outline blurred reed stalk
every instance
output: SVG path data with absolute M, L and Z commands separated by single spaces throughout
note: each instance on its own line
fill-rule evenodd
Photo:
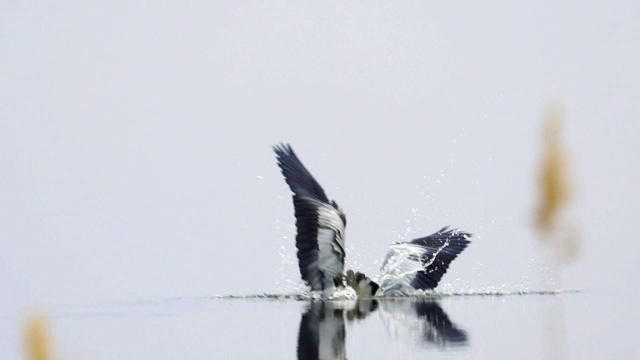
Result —
M 567 219 L 567 208 L 574 196 L 574 184 L 571 179 L 570 170 L 569 152 L 564 144 L 563 132 L 565 115 L 564 107 L 560 102 L 550 103 L 546 111 L 543 128 L 542 139 L 543 152 L 540 167 L 539 190 L 539 203 L 536 213 L 536 226 L 542 243 L 550 246 L 556 260 L 562 264 L 575 261 L 581 252 L 581 242 L 577 230 Z
M 25 336 L 27 359 L 32 360 L 53 360 L 51 344 L 51 339 L 49 325 L 44 316 L 40 315 L 33 315 L 26 320 Z
M 555 261 L 551 261 L 550 269 L 554 278 L 554 282 L 562 288 L 562 269 L 560 265 L 575 261 L 580 254 L 581 242 L 577 229 L 567 220 L 567 209 L 574 195 L 574 184 L 571 180 L 569 152 L 564 144 L 563 136 L 565 113 L 564 107 L 559 101 L 548 105 L 544 118 L 542 138 L 542 155 L 539 179 L 539 202 L 536 213 L 536 228 L 539 234 L 540 242 L 551 250 L 551 255 Z M 552 359 L 566 359 L 570 358 L 567 342 L 564 309 L 564 303 L 562 298 L 553 298 L 548 300 L 543 312 L 543 325 L 545 357 Z

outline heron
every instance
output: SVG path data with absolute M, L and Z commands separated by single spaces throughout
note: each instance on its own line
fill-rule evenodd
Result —
M 344 297 L 367 298 L 411 293 L 417 290 L 427 290 L 436 288 L 451 263 L 470 243 L 471 233 L 445 226 L 433 234 L 408 241 L 399 241 L 391 244 L 375 281 L 361 272 L 351 270 L 345 271 L 346 248 L 345 243 L 346 215 L 343 209 L 335 201 L 328 198 L 323 188 L 302 163 L 290 145 L 282 143 L 273 146 L 279 167 L 293 195 L 294 215 L 296 219 L 296 239 L 297 257 L 301 278 L 312 291 L 320 292 L 323 298 L 335 298 Z

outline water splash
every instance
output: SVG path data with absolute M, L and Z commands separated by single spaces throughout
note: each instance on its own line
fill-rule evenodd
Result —
M 491 286 L 474 289 L 454 290 L 442 289 L 444 290 L 418 290 L 408 293 L 402 293 L 385 296 L 376 297 L 376 299 L 410 298 L 421 299 L 434 299 L 452 297 L 472 297 L 477 296 L 490 297 L 513 296 L 546 296 L 579 293 L 579 290 L 534 290 L 508 289 L 505 284 L 497 287 Z M 320 300 L 324 300 L 319 292 L 314 292 L 308 291 L 297 293 L 269 293 L 238 295 L 216 295 L 211 298 L 216 299 L 227 300 L 244 299 L 267 300 L 294 300 L 299 301 Z
M 286 292 L 303 291 L 304 289 L 304 284 L 293 274 L 297 274 L 297 258 L 295 258 L 295 252 L 290 247 L 294 242 L 291 241 L 291 234 L 295 234 L 295 229 L 294 225 L 288 223 L 284 223 L 279 220 L 275 220 L 275 227 L 277 232 L 281 234 L 281 241 L 278 253 L 280 257 L 279 276 L 275 281 L 276 291 Z

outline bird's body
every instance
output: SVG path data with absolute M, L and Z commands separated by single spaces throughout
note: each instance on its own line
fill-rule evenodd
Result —
M 450 264 L 468 245 L 471 235 L 465 232 L 444 228 L 434 234 L 407 242 L 399 242 L 392 244 L 382 266 L 377 283 L 361 273 L 350 270 L 344 273 L 346 215 L 336 202 L 328 198 L 320 185 L 300 161 L 289 145 L 281 144 L 273 147 L 278 159 L 278 164 L 293 194 L 297 233 L 296 238 L 297 255 L 302 279 L 313 291 L 320 291 L 325 298 L 342 297 L 354 297 L 363 298 L 378 295 L 387 295 L 435 288 Z

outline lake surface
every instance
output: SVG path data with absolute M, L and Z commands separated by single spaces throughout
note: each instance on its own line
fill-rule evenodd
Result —
M 640 330 L 638 323 L 637 294 L 606 291 L 572 291 L 560 292 L 435 295 L 409 298 L 391 298 L 374 300 L 321 302 L 297 299 L 293 296 L 270 296 L 177 298 L 81 305 L 56 305 L 46 309 L 56 358 L 63 359 L 356 359 L 431 359 L 448 358 L 490 359 L 501 358 L 537 359 L 587 358 L 602 359 L 638 358 L 637 343 Z M 2 339 L 1 359 L 25 359 L 21 331 L 24 327 L 24 318 L 5 316 L 1 319 Z

